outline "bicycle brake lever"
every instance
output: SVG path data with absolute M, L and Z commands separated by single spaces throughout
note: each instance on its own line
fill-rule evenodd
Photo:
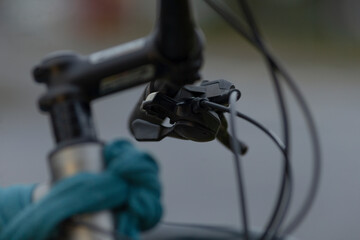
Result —
M 212 111 L 202 110 L 204 111 L 197 111 L 196 107 L 200 98 L 187 98 L 177 99 L 171 98 L 159 92 L 157 92 L 149 95 L 145 101 L 141 105 L 142 109 L 151 115 L 163 119 L 168 118 L 170 121 L 171 127 L 166 127 L 162 125 L 150 123 L 145 124 L 146 121 L 133 121 L 132 126 L 135 138 L 145 141 L 145 139 L 149 141 L 157 141 L 167 136 L 183 139 L 201 142 L 210 141 L 215 139 L 217 133 L 220 125 L 220 120 L 216 113 Z M 147 132 L 146 135 L 143 131 Z
M 171 137 L 178 138 L 186 140 L 174 132 L 174 127 L 165 127 L 161 125 L 155 124 L 141 119 L 137 119 L 132 122 L 132 128 L 134 129 L 133 133 L 136 140 L 141 141 L 159 141 L 168 136 Z
M 225 146 L 225 147 L 231 151 L 233 151 L 233 147 L 231 145 L 232 137 L 227 130 L 228 126 L 227 121 L 223 114 L 220 114 L 221 126 L 217 135 L 217 140 Z M 241 155 L 245 155 L 247 153 L 248 149 L 248 148 L 247 144 L 242 141 L 238 139 L 235 139 L 235 140 L 239 146 L 240 152 Z
M 150 93 L 142 103 L 140 108 L 150 116 L 155 117 L 161 122 L 164 118 L 169 118 L 170 122 L 173 126 L 167 127 L 157 123 L 153 123 L 142 119 L 135 119 L 131 124 L 132 133 L 137 140 L 142 141 L 159 141 L 168 136 L 181 139 L 201 142 L 214 140 L 219 133 L 222 137 L 219 139 L 226 147 L 230 148 L 224 139 L 225 134 L 221 130 L 222 121 L 218 113 L 214 111 L 200 107 L 199 102 L 204 99 L 224 105 L 228 104 L 229 94 L 236 89 L 232 83 L 225 80 L 217 80 L 213 81 L 203 81 L 199 86 L 187 85 L 180 89 L 174 98 L 172 98 L 160 92 L 156 92 Z M 245 144 L 241 144 L 241 151 L 245 152 Z

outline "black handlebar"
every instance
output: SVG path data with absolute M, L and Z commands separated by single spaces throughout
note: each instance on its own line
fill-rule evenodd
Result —
M 198 73 L 202 63 L 202 43 L 200 35 L 193 22 L 189 0 L 158 0 L 158 17 L 154 32 L 147 37 L 143 38 L 108 49 L 85 56 L 67 52 L 52 54 L 45 58 L 34 70 L 34 77 L 37 82 L 44 83 L 48 86 L 48 91 L 40 98 L 40 106 L 42 110 L 50 113 L 54 133 L 57 143 L 79 137 L 91 135 L 93 133 L 73 134 L 68 133 L 66 137 L 59 137 L 64 128 L 79 129 L 79 127 L 67 127 L 63 124 L 58 124 L 63 120 L 57 109 L 62 109 L 64 116 L 70 116 L 75 121 L 68 121 L 67 124 L 79 125 L 78 118 L 84 123 L 91 123 L 91 115 L 81 113 L 79 117 L 71 108 L 64 108 L 63 106 L 75 106 L 79 101 L 84 105 L 89 105 L 91 101 L 116 92 L 148 82 L 153 82 L 146 87 L 152 91 L 156 89 L 171 95 L 186 84 L 191 84 L 200 78 Z M 135 108 L 130 121 L 136 118 L 150 121 L 154 119 L 140 112 L 139 105 L 146 97 L 147 90 Z

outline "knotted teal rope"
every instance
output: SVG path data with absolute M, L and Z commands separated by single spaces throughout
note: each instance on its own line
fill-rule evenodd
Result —
M 138 151 L 128 141 L 117 141 L 104 147 L 104 154 L 107 166 L 106 171 L 100 174 L 81 173 L 73 177 L 63 180 L 56 184 L 46 196 L 37 203 L 29 204 L 19 213 L 19 209 L 10 211 L 15 215 L 10 221 L 6 222 L 10 217 L 5 217 L 1 224 L 4 225 L 0 236 L 0 240 L 44 240 L 48 238 L 56 227 L 64 220 L 74 215 L 82 213 L 96 212 L 105 209 L 113 209 L 117 214 L 118 225 L 117 228 L 121 233 L 134 239 L 138 239 L 138 232 L 152 228 L 158 223 L 162 215 L 162 208 L 160 200 L 161 194 L 161 189 L 158 174 L 158 168 L 156 163 L 150 155 L 146 153 Z M 6 208 L 6 202 L 2 202 L 1 208 Z M 28 203 L 27 200 L 23 203 Z
M 11 219 L 22 211 L 25 207 L 31 203 L 33 189 L 34 189 L 35 185 L 16 185 L 18 186 L 13 186 L 5 188 L 0 188 L 0 233 Z

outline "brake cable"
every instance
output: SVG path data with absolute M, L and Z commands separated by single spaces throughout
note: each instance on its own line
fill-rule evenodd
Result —
M 230 131 L 233 138 L 232 139 L 231 143 L 233 151 L 234 160 L 236 176 L 238 183 L 238 190 L 241 212 L 240 216 L 241 216 L 244 228 L 244 236 L 245 240 L 249 240 L 248 217 L 247 210 L 248 212 L 245 193 L 245 185 L 243 176 L 242 172 L 242 168 L 240 156 L 240 151 L 237 144 L 236 145 L 235 139 L 237 139 L 237 134 L 235 120 L 236 113 L 235 104 L 238 94 L 235 90 L 230 93 L 229 99 L 230 109 Z
M 301 222 L 309 211 L 314 200 L 319 186 L 321 162 L 320 144 L 314 121 L 312 115 L 304 98 L 293 80 L 286 72 L 274 59 L 262 43 L 252 14 L 245 0 L 239 2 L 253 34 L 253 37 L 245 31 L 241 23 L 233 12 L 221 5 L 217 2 L 212 0 L 205 0 L 208 4 L 212 8 L 232 27 L 258 50 L 263 54 L 271 70 L 271 73 L 276 87 L 281 109 L 283 110 L 281 100 L 281 95 L 282 91 L 277 79 L 276 73 L 280 73 L 297 101 L 304 116 L 309 132 L 313 148 L 313 158 L 314 164 L 310 188 L 306 196 L 304 203 L 294 217 L 283 231 L 284 235 L 292 232 Z M 265 239 L 266 235 L 271 229 L 277 217 L 278 210 L 281 208 L 281 203 L 283 198 L 279 196 L 272 218 L 268 224 L 263 236 L 261 239 Z M 290 206 L 286 203 L 284 212 L 276 224 L 274 235 L 285 217 L 286 210 Z M 285 122 L 284 113 L 286 111 L 282 111 L 283 118 L 283 122 Z M 286 127 L 287 126 L 283 126 L 285 131 Z M 286 137 L 286 133 L 284 130 L 284 134 Z M 288 197 L 287 203 L 290 199 Z

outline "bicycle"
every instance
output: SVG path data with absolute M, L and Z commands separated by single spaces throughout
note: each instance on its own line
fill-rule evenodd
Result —
M 130 118 L 129 127 L 137 140 L 144 141 L 159 141 L 167 136 L 185 140 L 190 140 L 203 142 L 217 139 L 230 150 L 234 152 L 237 176 L 239 184 L 239 195 L 243 225 L 243 233 L 222 228 L 197 227 L 204 230 L 222 232 L 230 239 L 251 239 L 249 230 L 246 209 L 246 200 L 242 183 L 241 166 L 238 156 L 246 153 L 247 147 L 243 142 L 237 140 L 234 122 L 234 115 L 243 118 L 261 129 L 273 140 L 284 156 L 283 178 L 278 200 L 268 224 L 259 239 L 273 239 L 278 235 L 290 202 L 291 190 L 291 172 L 289 146 L 288 120 L 284 98 L 277 74 L 282 75 L 299 101 L 311 130 L 314 149 L 315 168 L 312 188 L 300 212 L 286 229 L 285 233 L 291 232 L 307 212 L 314 197 L 318 184 L 320 153 L 315 127 L 308 109 L 300 93 L 285 70 L 276 62 L 263 43 L 254 20 L 245 1 L 239 1 L 250 29 L 247 33 L 236 17 L 225 8 L 211 0 L 206 1 L 214 9 L 264 55 L 272 76 L 281 109 L 284 134 L 284 145 L 278 138 L 259 123 L 245 115 L 235 111 L 234 104 L 240 97 L 240 91 L 231 83 L 224 80 L 204 81 L 198 86 L 191 85 L 200 78 L 198 71 L 202 64 L 202 36 L 199 30 L 195 28 L 191 16 L 189 2 L 178 0 L 172 2 L 161 0 L 160 5 L 159 22 L 154 32 L 147 37 L 84 57 L 73 53 L 64 53 L 48 56 L 34 71 L 34 77 L 38 82 L 47 84 L 48 90 L 39 103 L 41 109 L 50 114 L 55 140 L 58 146 L 50 155 L 49 160 L 54 182 L 72 175 L 80 171 L 98 172 L 103 169 L 101 155 L 102 144 L 97 139 L 92 121 L 90 102 L 94 100 L 150 81 Z M 113 239 L 115 234 L 111 234 L 112 218 L 109 212 L 96 213 L 84 222 L 82 218 L 77 222 L 78 226 L 67 233 L 70 240 L 84 232 L 94 240 L 103 229 L 107 229 L 106 235 L 112 235 L 104 239 Z M 227 124 L 223 112 L 231 112 L 230 120 L 231 134 L 227 133 Z M 171 127 L 161 125 L 166 117 L 170 119 Z

